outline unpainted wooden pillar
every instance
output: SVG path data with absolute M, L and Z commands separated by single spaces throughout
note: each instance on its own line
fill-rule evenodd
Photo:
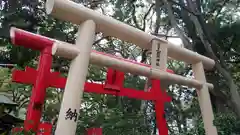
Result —
M 152 51 L 151 64 L 152 68 L 163 70 L 165 70 L 166 72 L 167 66 L 167 45 L 162 43 L 159 43 L 161 42 L 157 39 L 153 39 L 152 42 Z
M 200 81 L 204 83 L 203 87 L 201 89 L 197 89 L 197 93 L 200 106 L 205 129 L 206 135 L 217 135 L 217 131 L 215 126 L 213 124 L 214 117 L 211 103 L 210 96 L 208 88 L 206 84 L 206 79 L 204 70 L 202 62 L 200 62 L 196 64 L 191 65 L 194 73 L 195 79 Z
M 151 64 L 152 70 L 159 70 L 166 71 L 167 69 L 168 52 L 167 43 L 162 43 L 157 39 L 153 39 L 152 42 L 152 51 Z M 164 89 L 167 87 L 167 82 L 166 82 L 162 80 L 161 81 L 161 88 Z
M 88 71 L 89 60 L 93 42 L 94 42 L 95 36 L 95 23 L 91 20 L 87 20 L 81 24 L 78 31 L 78 35 L 76 41 L 76 47 L 78 47 L 80 51 L 80 52 L 71 62 L 67 80 L 64 93 L 58 120 L 55 135 L 75 135 L 77 124 L 77 120 L 79 115 L 79 111 L 81 103 L 84 86 L 86 78 Z M 69 52 L 64 52 L 67 53 L 71 53 Z

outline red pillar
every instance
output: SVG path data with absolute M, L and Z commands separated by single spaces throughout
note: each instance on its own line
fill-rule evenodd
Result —
M 160 135 L 168 135 L 168 131 L 167 122 L 165 118 L 164 117 L 164 103 L 160 101 L 156 101 L 155 104 L 156 121 L 157 127 L 159 131 L 158 130 L 159 134 Z
M 155 100 L 155 106 L 156 122 L 159 134 L 160 135 L 168 135 L 168 131 L 167 122 L 165 118 L 164 117 L 164 106 L 165 102 L 169 102 L 171 101 L 171 97 L 169 97 L 166 93 L 166 91 L 161 89 L 161 87 L 160 80 L 152 80 L 152 93 L 159 97 L 158 100 Z
M 102 135 L 102 128 L 88 128 L 86 134 L 87 135 Z
M 42 108 L 44 103 L 46 93 L 46 89 L 48 86 L 48 81 L 49 83 L 48 76 L 50 73 L 51 66 L 52 62 L 51 47 L 46 47 L 41 51 L 41 55 L 40 55 L 36 78 L 36 80 L 33 86 L 32 93 L 30 98 L 30 102 L 28 106 L 26 118 L 24 125 L 24 128 L 27 130 L 33 129 L 34 131 L 37 129 L 40 122 L 42 112 Z

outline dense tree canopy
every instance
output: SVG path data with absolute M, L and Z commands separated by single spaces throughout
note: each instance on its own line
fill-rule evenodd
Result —
M 182 43 L 180 47 L 185 47 L 215 60 L 216 64 L 215 68 L 210 71 L 206 71 L 208 81 L 214 84 L 214 90 L 210 91 L 215 117 L 215 124 L 220 135 L 235 135 L 240 134 L 240 69 L 240 37 L 240 1 L 238 0 L 88 0 L 74 0 L 75 2 L 80 3 L 87 7 L 119 20 L 148 33 L 171 40 L 176 39 L 181 39 Z M 17 64 L 16 68 L 22 69 L 26 66 L 36 67 L 39 52 L 34 51 L 20 47 L 13 46 L 10 41 L 9 30 L 12 26 L 70 43 L 74 43 L 77 30 L 77 26 L 70 23 L 58 20 L 45 13 L 45 0 L 1 0 L 0 37 L 0 63 L 6 63 Z M 123 97 L 117 97 L 85 93 L 83 103 L 82 101 L 81 115 L 78 121 L 78 128 L 77 133 L 82 134 L 87 127 L 102 127 L 105 135 L 115 134 L 118 135 L 145 135 L 149 134 L 156 135 L 157 132 L 153 102 L 136 100 Z M 167 90 L 168 94 L 172 96 L 173 100 L 165 105 L 166 118 L 168 122 L 169 131 L 171 135 L 204 135 L 203 123 L 195 89 L 191 89 L 184 86 L 176 85 L 171 85 Z M 98 32 L 96 41 L 94 44 L 93 49 L 103 52 L 121 56 L 127 59 L 137 60 L 149 64 L 150 59 L 148 51 L 140 48 L 133 44 L 128 43 L 112 37 L 106 37 Z M 6 68 L 2 68 L 0 74 L 1 81 L 0 84 L 0 92 L 4 92 L 19 106 L 13 111 L 20 117 L 24 118 L 26 109 L 31 93 L 31 86 L 27 85 L 17 84 L 9 82 L 11 77 L 11 69 Z M 56 125 L 58 114 L 63 93 L 60 89 L 49 88 L 47 91 L 47 98 L 44 106 L 43 117 L 43 121 L 51 121 Z M 144 89 L 146 79 L 137 75 L 126 74 L 125 79 L 125 86 L 138 89 Z M 88 81 L 104 82 L 106 69 L 91 65 L 89 67 Z M 171 60 L 168 64 L 168 68 L 173 69 L 176 74 L 190 77 L 192 73 L 190 66 Z M 64 59 L 54 58 L 53 69 L 60 72 L 66 76 L 68 71 L 69 61 Z

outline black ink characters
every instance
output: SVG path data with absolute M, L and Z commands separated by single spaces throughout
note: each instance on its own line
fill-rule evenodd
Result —
M 66 113 L 66 117 L 65 118 L 66 120 L 71 119 L 69 120 L 74 120 L 75 123 L 77 120 L 77 115 L 78 115 L 76 110 L 75 108 L 73 112 L 71 108 L 70 107 Z

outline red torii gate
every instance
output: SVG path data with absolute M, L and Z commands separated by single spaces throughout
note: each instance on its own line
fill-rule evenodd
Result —
M 59 72 L 51 72 L 52 60 L 52 56 L 51 51 L 54 40 L 38 35 L 34 34 L 21 30 L 15 31 L 14 35 L 15 36 L 11 35 L 11 39 L 13 44 L 22 46 L 36 50 L 40 50 L 40 56 L 37 70 L 29 67 L 26 67 L 25 71 L 18 70 L 14 70 L 12 74 L 12 81 L 14 82 L 28 84 L 32 84 L 33 86 L 32 94 L 30 100 L 29 106 L 28 106 L 26 119 L 23 127 L 27 130 L 34 129 L 35 131 L 39 128 L 42 111 L 42 106 L 44 102 L 46 94 L 46 88 L 50 87 L 61 88 L 65 88 L 66 78 L 61 77 Z M 84 87 L 84 91 L 87 92 L 102 94 L 106 94 L 118 96 L 125 96 L 131 98 L 146 100 L 151 100 L 155 102 L 155 109 L 157 122 L 157 126 L 159 130 L 159 134 L 164 135 L 168 135 L 167 123 L 164 117 L 164 102 L 170 102 L 171 98 L 167 96 L 166 92 L 163 90 L 161 90 L 161 85 L 159 80 L 151 80 L 152 86 L 150 90 L 146 92 L 138 90 L 123 87 L 124 79 L 124 73 L 110 68 L 108 68 L 107 74 L 107 78 L 104 84 L 99 84 L 86 82 Z M 102 135 L 102 129 L 92 129 L 92 128 L 87 131 L 88 135 L 92 135 L 93 133 L 97 133 L 97 135 Z M 106 54 L 107 55 L 115 58 L 120 60 L 120 58 Z M 50 134 L 50 132 L 45 132 L 46 135 Z M 134 63 L 143 65 L 145 64 L 139 63 Z M 168 72 L 172 72 L 170 69 Z

